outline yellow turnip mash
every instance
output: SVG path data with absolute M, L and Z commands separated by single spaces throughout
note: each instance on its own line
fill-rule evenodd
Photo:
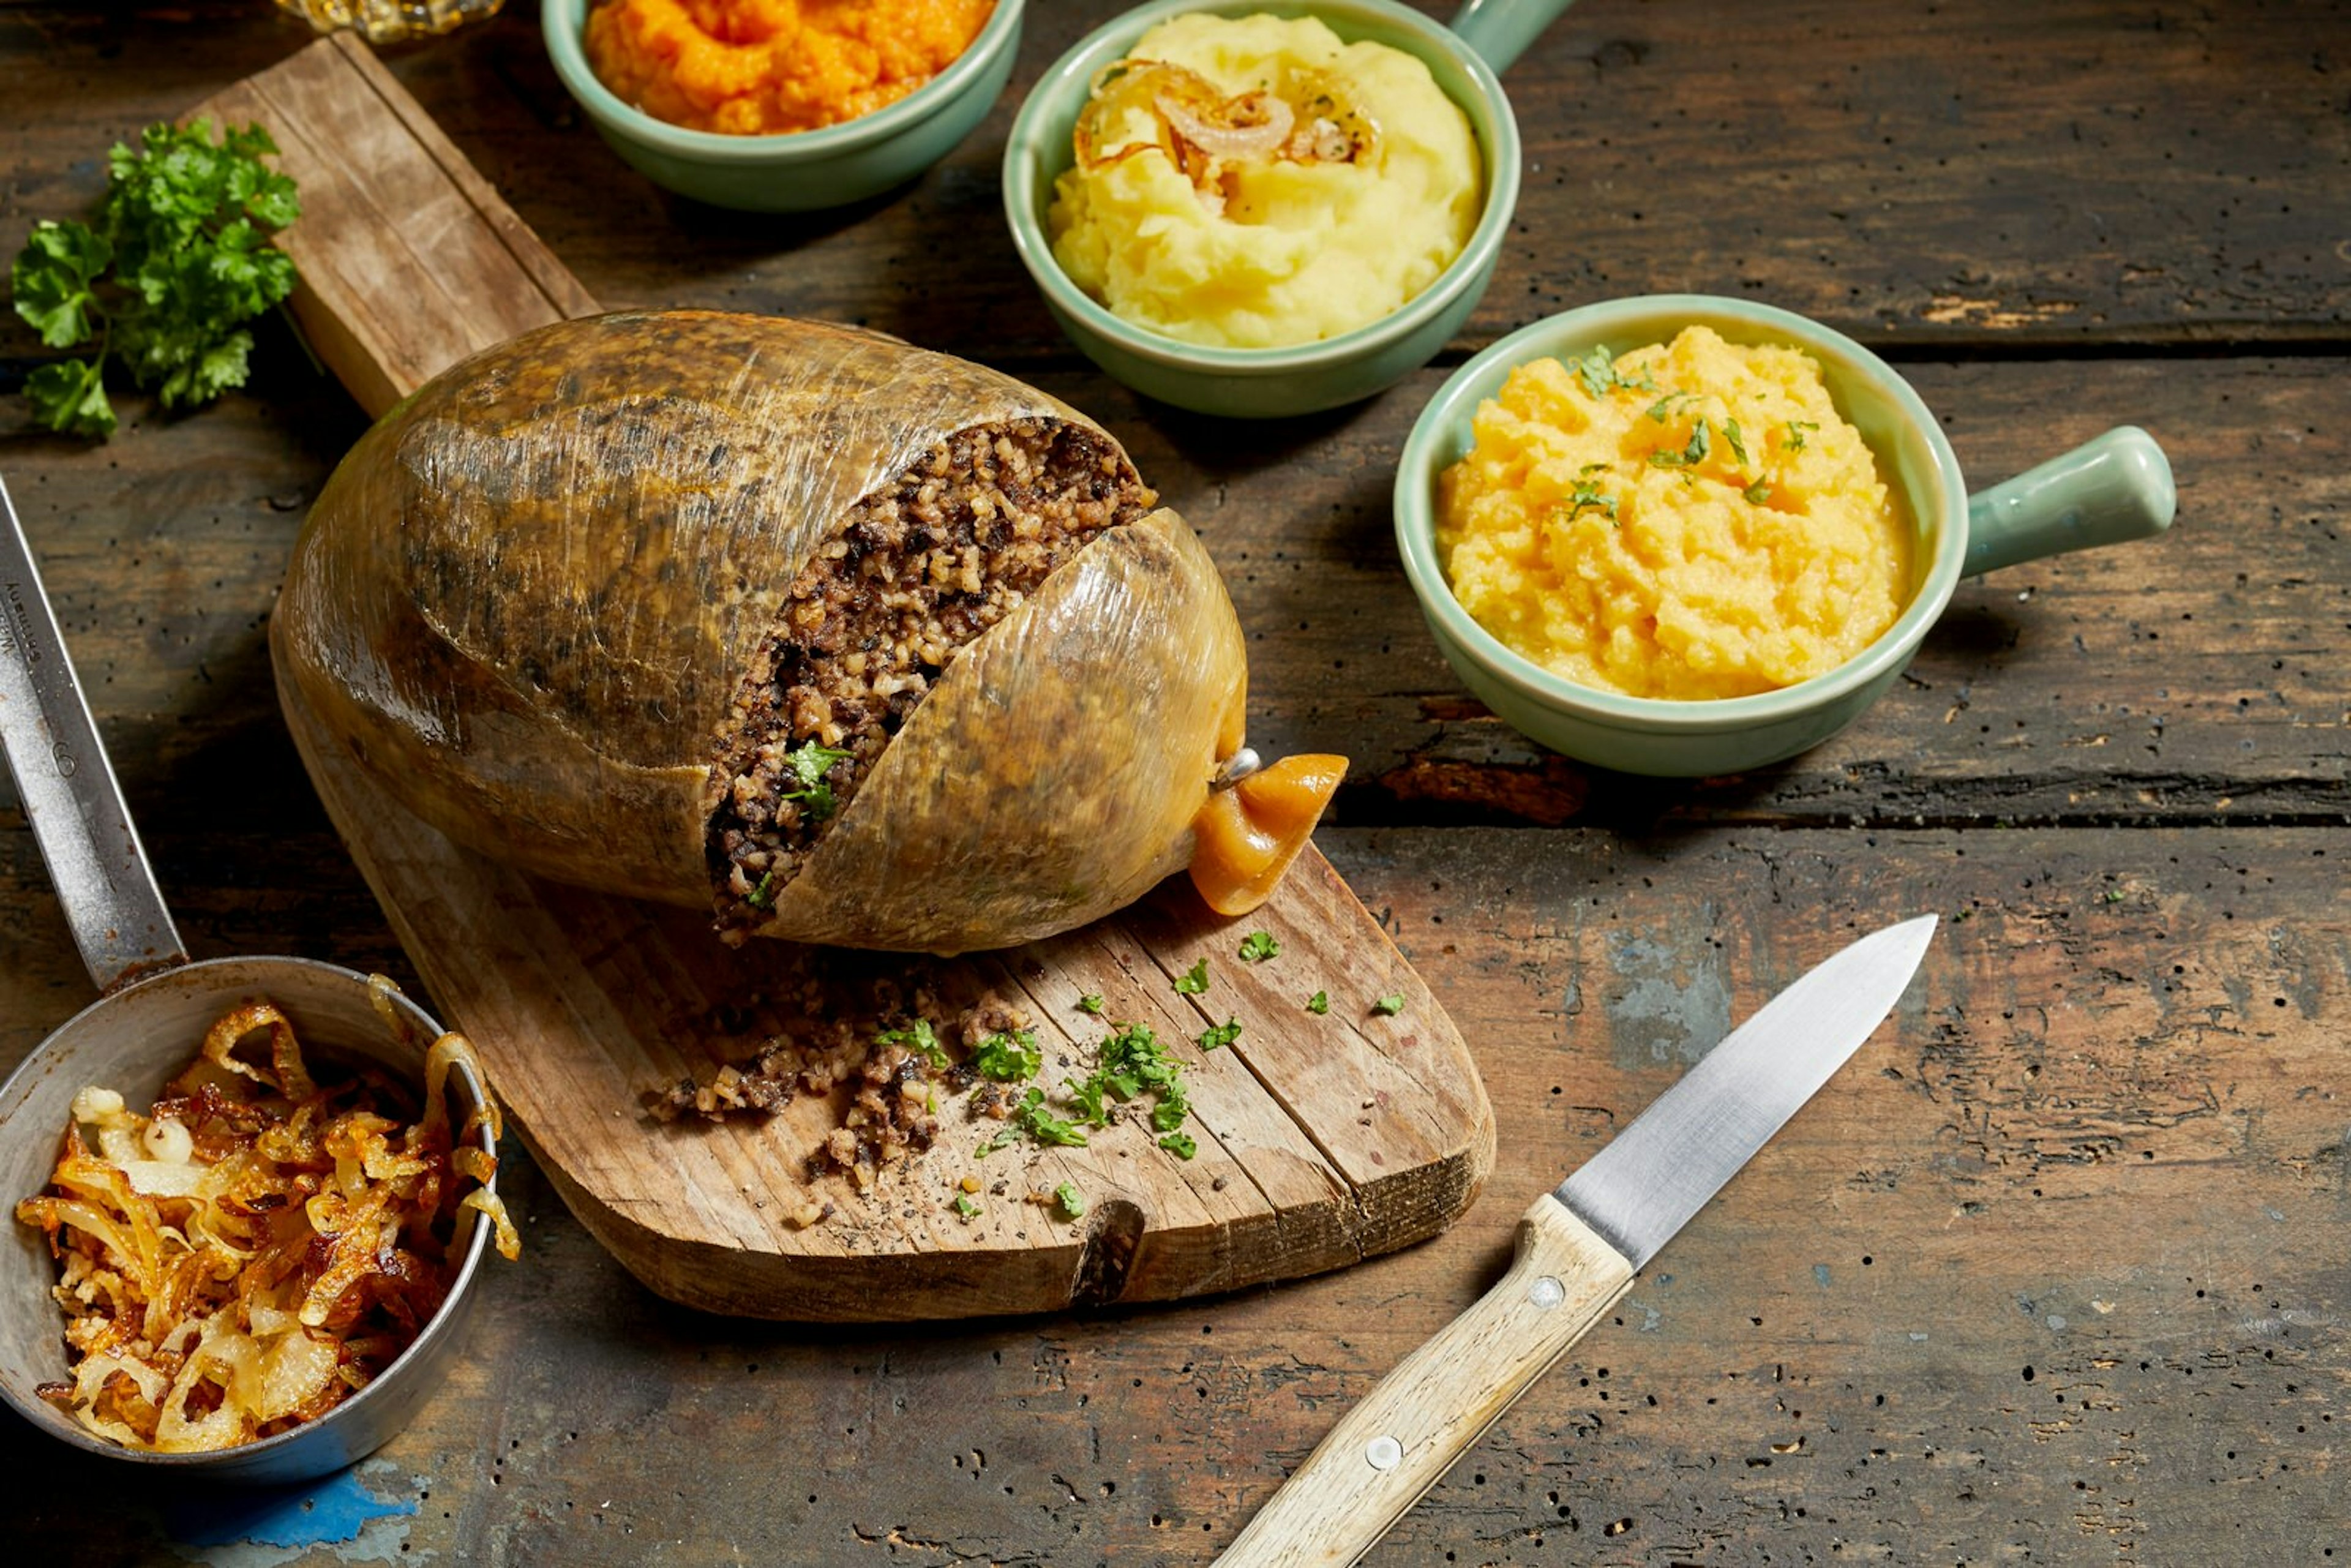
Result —
M 1078 163 L 1057 181 L 1048 224 L 1056 259 L 1073 282 L 1123 319 L 1170 337 L 1204 345 L 1255 348 L 1308 344 L 1376 321 L 1429 286 L 1459 254 L 1478 222 L 1483 195 L 1479 152 L 1468 120 L 1416 57 L 1373 42 L 1344 43 L 1320 20 L 1192 15 L 1175 17 L 1145 32 L 1124 64 L 1104 74 L 1079 133 Z
M 1835 412 L 1815 361 L 1796 348 L 1732 346 L 1708 328 L 1690 327 L 1671 341 L 1610 357 L 1604 347 L 1579 362 L 1543 359 L 1518 367 L 1476 415 L 1473 450 L 1439 478 L 1437 553 L 1458 599 L 1476 620 L 1514 652 L 1579 685 L 1644 697 L 1708 700 L 1769 691 L 1824 674 L 1860 652 L 1896 621 L 1910 591 L 1910 535 L 1860 434 Z

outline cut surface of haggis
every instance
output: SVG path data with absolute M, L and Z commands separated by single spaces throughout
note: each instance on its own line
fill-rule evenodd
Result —
M 778 622 L 756 654 L 713 751 L 711 776 L 718 786 L 706 839 L 720 932 L 737 942 L 763 922 L 766 911 L 958 652 L 1016 609 L 1056 568 L 1104 531 L 1136 521 L 1156 498 L 1114 446 L 1099 433 L 1052 419 L 1021 418 L 955 433 L 852 508 L 844 525 L 787 588 Z

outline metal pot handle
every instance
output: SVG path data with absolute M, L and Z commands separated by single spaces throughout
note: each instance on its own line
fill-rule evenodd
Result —
M 26 816 L 41 850 L 86 967 L 100 990 L 107 993 L 150 972 L 186 963 L 185 948 L 167 910 L 81 692 L 28 545 L 4 482 L 0 484 L 0 731 Z

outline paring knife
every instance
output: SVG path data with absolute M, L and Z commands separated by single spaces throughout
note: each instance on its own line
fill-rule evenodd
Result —
M 1466 1449 L 1628 1291 L 1636 1273 L 1874 1033 L 1909 983 L 1938 925 L 1930 915 L 1864 936 L 1801 977 L 1699 1061 L 1614 1139 L 1529 1210 L 1518 1228 L 1515 1261 L 1499 1284 L 1405 1360 L 1343 1417 L 1217 1560 L 1218 1568 L 1341 1568 L 1357 1562 L 1443 1475 Z

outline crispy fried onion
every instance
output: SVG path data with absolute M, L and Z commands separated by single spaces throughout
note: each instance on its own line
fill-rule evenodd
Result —
M 57 1261 L 72 1376 L 37 1390 L 89 1431 L 133 1448 L 169 1452 L 216 1449 L 266 1437 L 321 1415 L 384 1372 L 443 1303 L 475 1224 L 486 1218 L 506 1258 L 518 1255 L 518 1236 L 489 1184 L 497 1162 L 475 1134 L 497 1129 L 496 1107 L 485 1104 L 453 1134 L 442 1087 L 451 1065 L 472 1057 L 464 1037 L 446 1033 L 428 1051 L 423 1115 L 407 1125 L 382 1113 L 401 1096 L 395 1085 L 365 1078 L 322 1087 L 308 1075 L 289 1020 L 269 1001 L 242 1001 L 208 1030 L 198 1056 L 141 1116 L 108 1088 L 78 1092 L 47 1189 L 16 1205 L 16 1218 L 43 1231 Z M 259 1037 L 266 1053 L 241 1049 Z
M 1229 97 L 1191 68 L 1163 61 L 1131 59 L 1114 63 L 1097 74 L 1073 136 L 1079 166 L 1091 172 L 1155 149 L 1186 177 L 1209 210 L 1220 213 L 1229 193 L 1228 179 L 1236 164 L 1284 161 L 1301 163 L 1368 162 L 1377 149 L 1378 129 L 1369 115 L 1348 101 L 1327 77 L 1301 78 Z M 1136 121 L 1132 110 L 1148 117 L 1149 137 L 1106 148 L 1105 141 Z

